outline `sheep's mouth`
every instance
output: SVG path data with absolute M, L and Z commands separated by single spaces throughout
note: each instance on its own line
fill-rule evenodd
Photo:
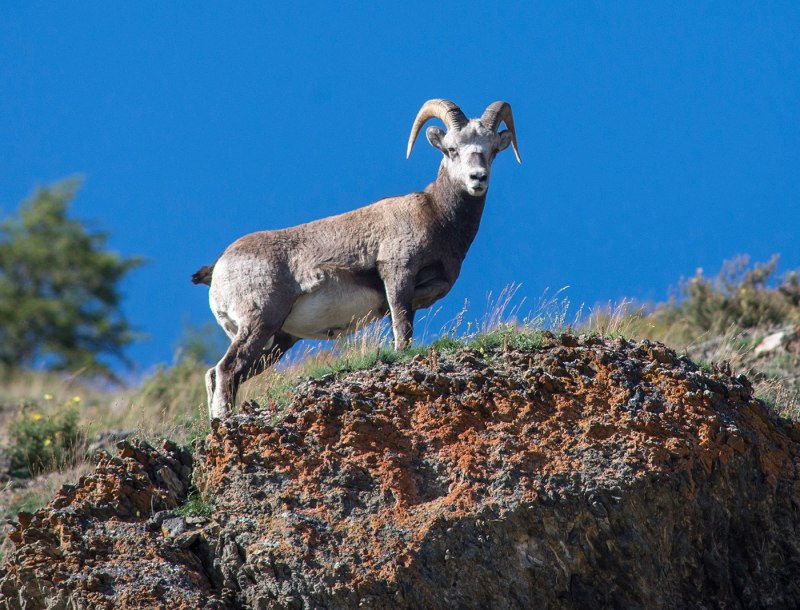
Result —
M 470 195 L 475 196 L 479 196 L 485 194 L 487 190 L 488 186 L 485 182 L 477 182 L 467 185 L 467 191 Z

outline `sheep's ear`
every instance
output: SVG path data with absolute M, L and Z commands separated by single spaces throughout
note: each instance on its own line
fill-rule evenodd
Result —
M 509 130 L 504 130 L 498 134 L 498 151 L 505 150 L 511 143 L 513 139 L 513 133 Z
M 446 154 L 446 150 L 442 140 L 445 136 L 445 132 L 440 128 L 436 126 L 431 126 L 427 128 L 426 133 L 427 138 L 431 145 L 438 149 L 443 153 Z

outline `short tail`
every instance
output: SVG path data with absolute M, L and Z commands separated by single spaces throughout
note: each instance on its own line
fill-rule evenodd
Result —
M 195 284 L 205 284 L 210 286 L 214 267 L 216 263 L 212 264 L 213 265 L 204 266 L 192 275 L 192 282 Z

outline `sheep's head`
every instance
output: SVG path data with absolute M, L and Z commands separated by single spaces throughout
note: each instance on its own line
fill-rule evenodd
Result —
M 487 192 L 491 165 L 496 155 L 511 144 L 515 153 L 517 160 L 521 162 L 517 146 L 513 118 L 510 105 L 501 101 L 495 102 L 487 107 L 480 119 L 468 119 L 457 105 L 445 99 L 433 99 L 425 103 L 420 110 L 414 122 L 408 143 L 407 158 L 410 154 L 420 129 L 430 118 L 438 118 L 446 125 L 447 131 L 435 126 L 427 127 L 426 134 L 429 142 L 443 153 L 444 157 L 442 163 L 451 180 L 470 195 L 476 197 L 483 196 Z M 508 129 L 498 133 L 497 128 L 504 121 Z

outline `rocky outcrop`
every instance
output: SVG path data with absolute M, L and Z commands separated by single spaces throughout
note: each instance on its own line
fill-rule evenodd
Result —
M 23 515 L 0 588 L 10 609 L 26 598 L 29 608 L 95 607 L 102 608 L 729 608 L 800 606 L 800 471 L 800 429 L 778 419 L 753 396 L 748 380 L 717 370 L 709 374 L 660 345 L 562 336 L 533 351 L 466 352 L 450 357 L 438 355 L 301 384 L 284 413 L 253 407 L 214 425 L 195 458 L 195 481 L 213 497 L 215 509 L 211 518 L 183 518 L 172 510 L 186 495 L 188 459 L 171 446 L 159 451 L 124 444 L 120 456 L 103 460 L 96 473 L 34 515 Z
M 167 441 L 157 450 L 144 443 L 133 444 L 121 442 L 117 456 L 102 456 L 94 473 L 81 479 L 76 485 L 65 486 L 48 506 L 34 513 L 19 513 L 19 522 L 10 537 L 15 546 L 4 569 L 5 573 L 0 581 L 0 609 L 61 609 L 86 608 L 108 610 L 123 608 L 187 608 L 225 608 L 217 599 L 201 560 L 180 540 L 161 531 L 161 522 L 186 499 L 191 477 L 192 456 Z
M 754 385 L 758 394 L 785 415 L 793 419 L 800 417 L 800 337 L 800 327 L 795 325 L 763 329 L 733 330 L 721 336 L 713 336 L 702 342 L 696 342 L 687 348 L 689 356 L 697 362 L 711 362 L 724 360 L 729 363 L 732 369 L 740 373 L 744 373 Z

